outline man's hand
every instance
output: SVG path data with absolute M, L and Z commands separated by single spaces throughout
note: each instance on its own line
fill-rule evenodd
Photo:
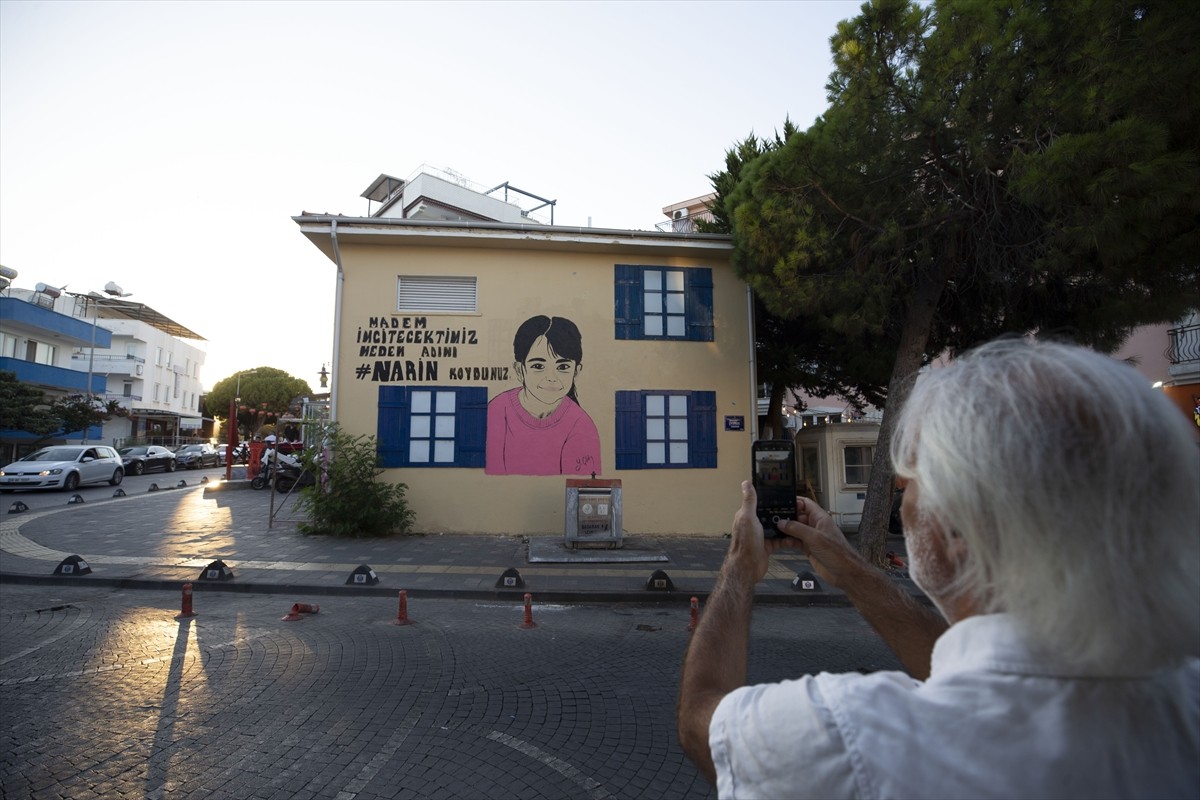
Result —
M 849 543 L 830 515 L 813 500 L 797 496 L 797 521 L 781 520 L 776 526 L 785 536 L 765 541 L 768 552 L 772 553 L 782 549 L 800 548 L 809 559 L 821 580 L 844 589 L 848 587 L 863 570 L 871 568 L 868 563 Z
M 757 497 L 751 481 L 743 481 L 741 485 L 742 493 L 742 503 L 736 513 L 733 521 L 731 545 L 726 557 L 724 568 L 732 571 L 735 578 L 746 581 L 751 585 L 761 580 L 766 574 L 769 564 L 769 553 L 765 545 L 764 532 L 757 515 Z
M 860 613 L 884 639 L 913 677 L 923 680 L 929 676 L 932 647 L 947 625 L 944 619 L 918 603 L 880 570 L 876 569 L 851 546 L 830 515 L 813 500 L 797 497 L 797 521 L 782 521 L 776 526 L 786 536 L 765 541 L 770 553 L 787 548 L 800 548 L 809 559 L 819 578 L 843 590 Z

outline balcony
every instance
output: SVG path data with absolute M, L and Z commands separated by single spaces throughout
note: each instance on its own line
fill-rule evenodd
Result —
M 15 372 L 18 381 L 45 389 L 72 392 L 87 392 L 87 372 L 37 363 L 9 357 L 0 357 L 0 370 Z M 107 387 L 107 378 L 103 375 L 93 374 L 92 379 L 91 392 L 95 394 L 105 394 Z
M 659 231 L 665 232 L 686 233 L 697 233 L 697 227 L 693 218 L 689 216 L 684 216 L 663 221 L 656 223 L 655 228 Z
M 144 371 L 145 359 L 137 356 L 104 354 L 97 353 L 92 361 L 92 369 L 93 373 L 120 376 L 141 377 Z M 74 368 L 86 372 L 89 364 L 89 353 L 85 351 L 72 353 L 72 364 Z
M 1168 372 L 1175 381 L 1200 379 L 1200 323 L 1178 327 L 1168 330 L 1168 347 L 1164 354 L 1168 362 Z
M 1177 365 L 1200 361 L 1200 324 L 1184 326 L 1168 330 L 1169 345 L 1165 354 L 1170 364 Z

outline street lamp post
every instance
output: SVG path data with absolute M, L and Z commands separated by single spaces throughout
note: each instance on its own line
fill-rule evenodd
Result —
M 93 394 L 92 386 L 94 366 L 94 354 L 96 343 L 96 336 L 98 321 L 99 298 L 88 295 L 69 293 L 76 297 L 85 297 L 93 307 L 93 323 L 91 335 L 91 344 L 89 352 L 89 363 L 87 377 L 86 389 L 88 396 L 88 405 L 92 406 Z M 121 298 L 130 296 L 132 293 L 123 292 L 120 286 L 110 281 L 104 286 L 104 292 L 112 297 Z M 89 426 L 85 426 L 82 435 L 82 443 L 87 444 Z
M 232 473 L 233 448 L 239 435 L 239 428 L 237 420 L 237 406 L 240 402 L 240 383 L 242 375 L 256 374 L 257 369 L 238 372 L 235 394 L 231 399 L 229 409 L 230 432 L 227 438 L 226 471 L 225 480 L 230 482 Z

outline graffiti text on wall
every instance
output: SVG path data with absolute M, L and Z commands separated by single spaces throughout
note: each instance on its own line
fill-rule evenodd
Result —
M 388 317 L 369 317 L 366 324 L 358 327 L 355 340 L 359 358 L 364 359 L 355 368 L 356 379 L 377 382 L 429 383 L 443 381 L 506 381 L 509 377 L 509 367 L 445 365 L 442 360 L 469 358 L 473 347 L 480 344 L 477 329 L 465 327 L 431 327 L 427 317 Z

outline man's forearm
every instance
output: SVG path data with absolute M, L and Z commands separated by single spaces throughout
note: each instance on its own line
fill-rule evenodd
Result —
M 884 572 L 864 563 L 849 581 L 841 587 L 862 616 L 883 638 L 889 647 L 913 677 L 922 680 L 929 678 L 932 649 L 937 639 L 949 626 L 940 615 L 920 603 L 898 585 Z
M 717 705 L 724 696 L 745 684 L 750 620 L 753 601 L 754 581 L 738 575 L 728 560 L 720 572 L 690 641 L 683 663 L 677 712 L 677 722 L 681 744 L 685 752 L 707 778 L 715 784 L 715 773 L 708 741 L 708 728 Z

